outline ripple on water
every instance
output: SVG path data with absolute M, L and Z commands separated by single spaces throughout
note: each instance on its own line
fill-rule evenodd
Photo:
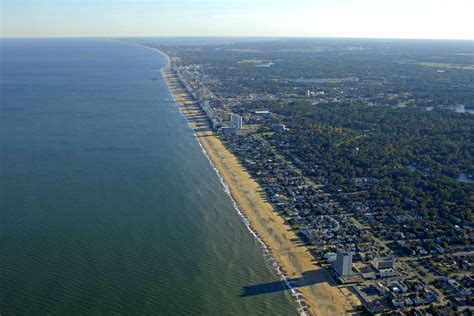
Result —
M 5 174 L 1 209 L 0 311 L 6 314 L 152 314 L 158 311 L 162 314 L 295 314 L 296 306 L 288 292 L 242 298 L 238 295 L 244 286 L 275 281 L 280 277 L 264 262 L 260 247 L 235 212 L 234 207 L 175 105 L 165 99 L 170 97 L 166 85 L 153 68 L 164 65 L 164 59 L 150 50 L 131 44 L 108 41 L 107 40 L 26 40 L 3 46 L 4 77 L 28 89 L 8 89 L 4 95 L 6 116 L 0 118 L 0 137 Z

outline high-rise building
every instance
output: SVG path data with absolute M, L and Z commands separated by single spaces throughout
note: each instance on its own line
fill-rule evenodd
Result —
M 333 263 L 333 267 L 336 272 L 341 276 L 348 276 L 352 274 L 352 260 L 353 254 L 354 253 L 345 251 L 339 250 L 337 252 L 336 259 Z
M 241 129 L 243 124 L 242 122 L 242 118 L 241 116 L 236 114 L 232 114 L 231 116 L 231 120 L 232 126 L 236 128 L 237 129 Z

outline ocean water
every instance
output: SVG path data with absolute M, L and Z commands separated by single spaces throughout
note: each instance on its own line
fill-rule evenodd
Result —
M 102 39 L 5 39 L 0 41 L 1 101 L 0 133 L 1 155 L 0 194 L 0 315 L 84 314 L 173 315 L 187 314 L 200 315 L 296 315 L 296 305 L 288 292 L 259 293 L 241 298 L 244 287 L 275 282 L 279 278 L 266 259 L 259 244 L 249 232 L 234 208 L 231 201 L 169 93 L 160 71 L 166 60 L 156 52 L 135 44 Z

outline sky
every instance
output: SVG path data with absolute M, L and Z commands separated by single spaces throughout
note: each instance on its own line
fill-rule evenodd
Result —
M 173 0 L 0 0 L 0 36 L 5 37 L 82 37 L 101 36 L 111 37 L 124 36 L 228 36 L 327 37 L 464 39 L 474 39 L 474 0 Z

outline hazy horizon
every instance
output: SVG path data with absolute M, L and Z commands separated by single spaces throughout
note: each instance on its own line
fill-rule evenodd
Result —
M 0 37 L 213 37 L 268 37 L 335 38 L 420 39 L 474 40 L 474 27 L 471 17 L 474 7 L 473 1 L 453 0 L 386 1 L 364 0 L 359 1 L 339 0 L 329 2 L 320 0 L 271 1 L 267 0 L 199 0 L 159 1 L 143 0 L 138 1 L 122 0 L 113 2 L 105 0 L 46 0 L 42 1 L 28 0 L 19 1 L 4 0 L 0 8 L 2 17 Z
M 467 42 L 474 42 L 474 39 L 429 38 L 410 38 L 388 37 L 346 37 L 342 36 L 338 37 L 334 36 L 227 36 L 223 35 L 215 36 L 209 35 L 211 36 L 198 35 L 192 36 L 181 35 L 177 36 L 169 35 L 171 36 L 165 35 L 155 36 L 151 35 L 143 36 L 108 36 L 104 35 L 90 36 L 37 36 L 36 37 L 30 36 L 0 36 L 0 39 L 109 39 L 113 40 L 128 39 L 197 39 L 201 38 L 206 39 L 236 39 L 269 40 L 273 39 L 277 40 L 279 39 L 284 40 L 286 39 L 291 40 L 306 39 L 351 40 L 371 40 L 416 41 L 444 41 Z

